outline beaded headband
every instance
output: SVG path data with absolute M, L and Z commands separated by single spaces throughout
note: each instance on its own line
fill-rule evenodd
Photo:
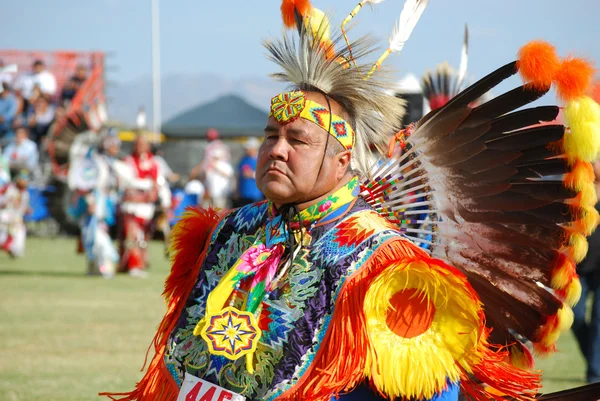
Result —
M 316 124 L 333 136 L 345 149 L 352 150 L 355 142 L 355 133 L 352 127 L 343 118 L 332 113 L 330 113 L 329 109 L 314 101 L 306 99 L 306 94 L 302 91 L 283 92 L 271 99 L 270 117 L 274 117 L 279 124 L 287 124 L 292 122 L 299 118 L 303 118 Z

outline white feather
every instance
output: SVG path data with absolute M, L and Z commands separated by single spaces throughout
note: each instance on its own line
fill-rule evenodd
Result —
M 459 69 L 457 83 L 457 92 L 461 91 L 461 86 L 466 76 L 468 63 L 468 28 L 465 24 L 464 38 Z
M 400 52 L 403 48 L 405 44 L 421 16 L 428 3 L 428 0 L 407 0 L 400 15 L 400 17 L 389 40 L 389 48 L 394 52 Z
M 365 4 L 378 4 L 384 1 L 385 0 L 365 0 Z

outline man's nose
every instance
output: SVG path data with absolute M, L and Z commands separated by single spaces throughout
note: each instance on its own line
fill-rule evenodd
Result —
M 288 154 L 288 144 L 284 137 L 280 137 L 277 141 L 273 146 L 269 154 L 271 159 L 275 160 L 279 160 L 286 161 Z

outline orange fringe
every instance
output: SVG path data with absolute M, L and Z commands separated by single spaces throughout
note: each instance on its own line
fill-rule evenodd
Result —
M 564 176 L 564 182 L 566 187 L 575 189 L 579 191 L 586 185 L 594 182 L 595 178 L 593 167 L 591 163 L 579 160 L 578 160 L 573 167 L 569 173 Z
M 295 9 L 297 9 L 299 14 L 304 17 L 308 16 L 312 8 L 312 6 L 309 0 L 282 0 L 281 11 L 284 24 L 287 28 L 292 28 L 296 27 Z
M 182 218 L 174 228 L 171 247 L 172 253 L 172 270 L 165 283 L 165 289 L 163 293 L 168 303 L 167 310 L 147 351 L 146 360 L 153 345 L 155 354 L 146 373 L 134 390 L 128 393 L 100 393 L 101 396 L 107 396 L 113 400 L 124 401 L 175 401 L 180 390 L 171 375 L 167 370 L 163 360 L 168 337 L 173 329 L 199 274 L 201 264 L 208 249 L 208 242 L 221 217 L 215 210 L 211 209 L 206 210 L 199 207 L 192 207 L 185 210 Z
M 329 328 L 312 363 L 297 383 L 278 397 L 276 401 L 329 401 L 334 396 L 351 391 L 364 380 L 367 350 L 369 346 L 363 309 L 364 298 L 367 290 L 374 279 L 393 262 L 409 258 L 427 259 L 427 263 L 442 264 L 448 273 L 464 277 L 465 286 L 473 294 L 474 302 L 479 302 L 476 293 L 462 273 L 457 269 L 442 262 L 431 258 L 419 248 L 408 241 L 395 239 L 381 245 L 362 268 L 347 279 L 338 296 Z M 463 370 L 461 386 L 475 401 L 501 400 L 499 393 L 513 396 L 516 401 L 532 401 L 540 386 L 539 375 L 512 366 L 507 362 L 508 350 L 494 351 L 483 341 L 477 352 L 482 354 L 482 361 L 472 368 L 475 379 L 487 385 L 487 389 L 473 383 L 471 375 Z M 489 332 L 485 327 L 485 318 L 482 311 L 481 315 L 482 329 L 482 336 L 487 337 Z M 335 350 L 343 349 L 345 353 L 343 359 Z
M 586 94 L 591 84 L 593 76 L 595 72 L 593 65 L 589 61 L 579 58 L 569 58 L 563 60 L 557 73 L 555 79 L 556 88 L 558 97 L 566 102 Z
M 544 41 L 533 41 L 521 47 L 518 53 L 518 60 L 517 65 L 519 72 L 525 83 L 537 89 L 549 89 L 560 66 L 560 61 L 554 46 Z

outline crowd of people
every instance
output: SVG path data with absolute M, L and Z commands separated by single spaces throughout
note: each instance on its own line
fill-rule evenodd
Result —
M 4 71 L 4 62 L 0 60 L 0 104 L 0 215 L 0 245 L 12 256 L 20 256 L 24 254 L 25 240 L 25 227 L 23 221 L 24 216 L 29 210 L 29 195 L 27 190 L 30 180 L 40 174 L 40 158 L 47 155 L 47 136 L 51 125 L 62 116 L 75 95 L 87 78 L 87 68 L 82 65 L 78 66 L 74 75 L 69 79 L 60 92 L 55 77 L 42 60 L 34 61 L 30 70 L 18 75 Z
M 177 205 L 171 190 L 172 185 L 186 181 L 185 192 L 196 197 L 193 203 L 216 208 L 229 208 L 263 199 L 254 179 L 258 141 L 253 138 L 245 143 L 246 155 L 240 162 L 238 180 L 231 162 L 229 147 L 219 139 L 217 131 L 211 130 L 208 135 L 210 140 L 201 163 L 194 167 L 186 179 L 174 172 L 164 158 L 160 149 L 153 147 L 145 137 L 139 135 L 134 142 L 131 154 L 121 158 L 120 140 L 114 133 L 103 136 L 100 140 L 92 134 L 78 138 L 73 155 L 80 153 L 71 162 L 69 177 L 70 186 L 75 194 L 70 214 L 79 222 L 81 230 L 79 249 L 87 255 L 88 275 L 102 275 L 109 278 L 120 272 L 136 277 L 146 277 L 149 265 L 147 248 L 148 242 L 158 230 L 164 235 L 165 249 L 169 249 L 170 235 L 170 226 L 176 217 L 174 211 Z M 118 239 L 118 248 L 113 247 L 111 234 Z

